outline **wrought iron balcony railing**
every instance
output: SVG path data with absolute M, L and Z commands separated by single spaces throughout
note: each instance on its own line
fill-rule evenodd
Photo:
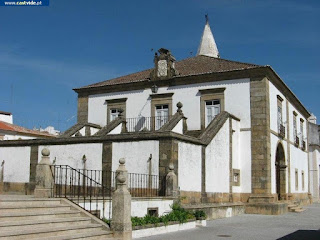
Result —
M 295 138 L 295 143 L 294 143 L 296 147 L 299 147 L 299 137 L 297 135 Z
M 281 124 L 280 123 L 279 130 L 279 136 L 282 138 L 286 137 L 285 136 L 285 126 Z
M 306 148 L 306 142 L 304 141 L 302 141 L 302 150 L 305 150 Z
M 126 120 L 127 124 L 126 124 L 128 133 L 129 132 L 149 131 L 154 131 L 158 130 L 173 117 L 171 116 L 163 116 L 149 117 L 145 117 L 141 116 L 143 117 L 131 118 L 126 118 Z

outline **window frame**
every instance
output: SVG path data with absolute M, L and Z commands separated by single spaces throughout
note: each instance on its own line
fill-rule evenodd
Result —
M 207 119 L 206 112 L 206 102 L 209 101 L 219 100 L 220 102 L 220 113 L 225 110 L 225 105 L 224 92 L 226 88 L 214 88 L 210 89 L 203 89 L 199 90 L 200 94 L 200 120 L 201 128 L 202 130 L 206 128 L 206 117 Z
M 163 105 L 168 105 L 168 117 L 169 119 L 172 114 L 172 97 L 174 93 L 166 93 L 162 94 L 152 94 L 150 95 L 151 101 L 151 116 L 153 120 L 151 122 L 151 129 L 154 130 L 155 130 L 156 122 L 155 123 L 156 113 L 156 106 Z
M 118 99 L 113 99 L 107 100 L 105 101 L 107 105 L 107 123 L 108 125 L 111 121 L 111 110 L 118 109 L 122 109 L 123 111 L 123 117 L 126 118 L 126 104 L 127 98 L 122 98 Z

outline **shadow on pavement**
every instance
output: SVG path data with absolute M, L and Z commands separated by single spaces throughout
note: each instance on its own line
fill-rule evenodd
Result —
M 276 239 L 279 240 L 320 240 L 320 230 L 299 230 L 295 232 L 294 232 L 283 237 Z

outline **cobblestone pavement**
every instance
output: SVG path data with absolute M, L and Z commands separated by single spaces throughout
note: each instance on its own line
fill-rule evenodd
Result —
M 289 213 L 278 216 L 258 215 L 246 214 L 229 218 L 207 221 L 207 226 L 190 230 L 183 231 L 149 237 L 139 238 L 142 240 L 146 239 L 155 240 L 210 240 L 273 240 L 281 238 L 281 239 L 296 240 L 320 240 L 320 203 L 315 203 L 309 206 L 304 206 L 307 210 L 301 213 Z

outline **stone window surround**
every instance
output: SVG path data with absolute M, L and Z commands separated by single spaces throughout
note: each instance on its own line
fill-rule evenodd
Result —
M 205 112 L 205 102 L 209 100 L 214 100 L 216 99 L 220 101 L 220 109 L 221 113 L 225 109 L 224 105 L 225 100 L 224 99 L 224 92 L 226 88 L 215 88 L 211 89 L 207 89 L 199 90 L 200 94 L 201 94 L 200 99 L 200 113 L 201 125 L 201 129 L 205 129 L 205 117 L 206 119 Z
M 283 98 L 279 95 L 277 95 L 277 105 L 278 109 L 280 106 L 281 110 L 281 120 L 282 122 L 278 122 L 278 127 L 279 129 L 279 125 L 282 124 L 283 124 L 283 114 L 282 115 L 283 107 L 282 109 Z M 278 114 L 278 110 L 277 108 L 277 112 Z M 279 119 L 277 120 L 279 121 Z
M 168 105 L 168 110 L 169 116 L 172 115 L 172 97 L 174 93 L 166 93 L 162 94 L 152 94 L 150 95 L 151 101 L 151 117 L 155 117 L 155 110 L 157 105 Z M 154 126 L 154 122 L 152 122 L 153 127 Z
M 105 100 L 105 102 L 107 105 L 107 124 L 110 123 L 110 110 L 113 109 L 120 109 L 120 108 L 124 110 L 123 112 L 123 116 L 126 117 L 126 104 L 127 98 L 118 98 L 120 99 L 115 99 Z

